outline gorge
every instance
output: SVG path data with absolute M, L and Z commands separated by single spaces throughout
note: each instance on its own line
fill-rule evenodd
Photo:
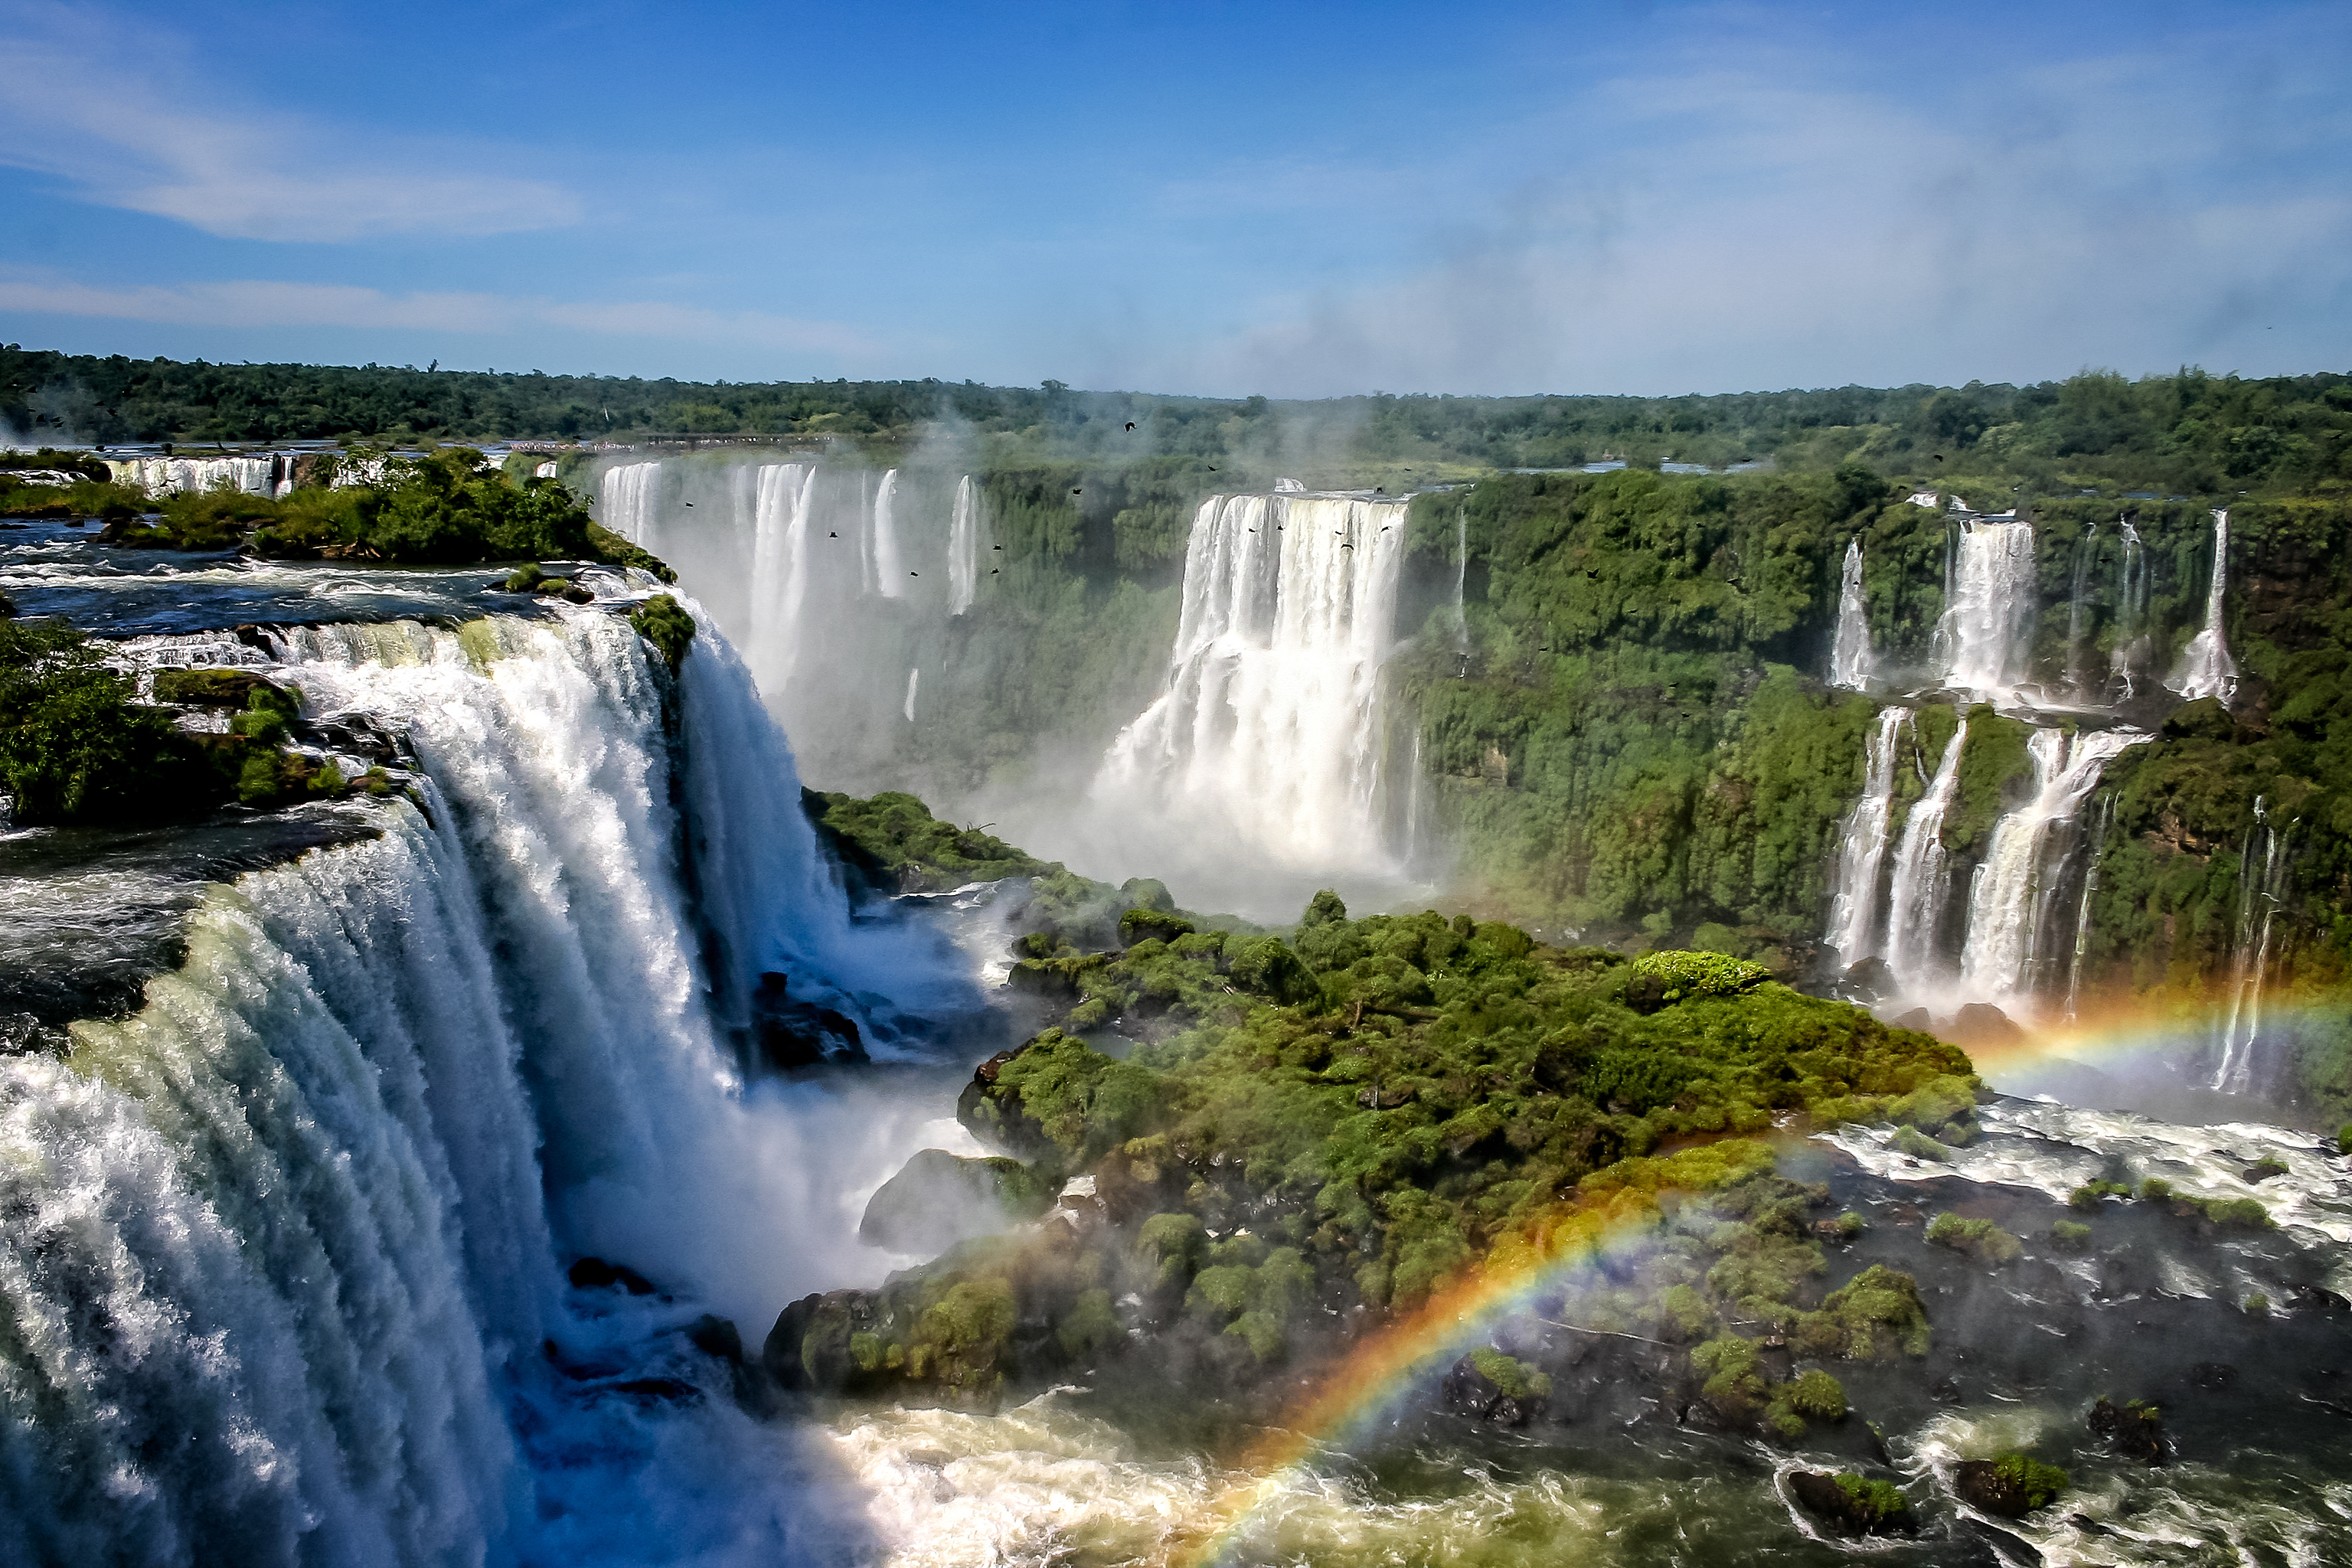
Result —
M 872 458 L 846 448 L 528 454 L 494 482 L 568 484 L 635 557 L 493 564 L 170 549 L 31 511 L 0 538 L 9 627 L 67 617 L 178 731 L 299 759 L 311 793 L 163 823 L 23 822 L 0 837 L 8 1258 L 0 1278 L 0 1538 L 25 1562 L 1512 1562 L 1568 1552 L 1625 1564 L 1885 1552 L 1917 1563 L 2326 1561 L 2349 1550 L 2340 1476 L 2352 1184 L 2331 1129 L 2329 669 L 2314 630 L 2338 593 L 2323 508 L 2051 497 L 1995 516 L 1855 465 L 1784 474 L 1480 473 L 1376 489 L 1172 468 L 1012 462 L 938 440 Z M 2012 1509 L 1983 1472 L 2022 1457 L 2064 1468 L 2056 1502 Z

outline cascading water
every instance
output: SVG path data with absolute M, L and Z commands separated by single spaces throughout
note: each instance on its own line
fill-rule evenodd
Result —
M 667 739 L 662 676 L 634 633 L 604 609 L 544 622 L 475 621 L 456 634 L 405 622 L 289 631 L 280 647 L 311 713 L 362 713 L 413 748 L 422 805 L 387 804 L 376 839 L 313 854 L 210 895 L 190 922 L 184 967 L 150 983 L 145 1008 L 120 1024 L 76 1024 L 68 1057 L 0 1058 L 0 1340 L 12 1379 L 0 1394 L 0 1540 L 10 1561 L 408 1564 L 530 1559 L 673 1561 L 723 1547 L 780 1556 L 789 1543 L 775 1485 L 793 1483 L 790 1458 L 725 1404 L 726 1375 L 683 1346 L 694 1306 L 572 1304 L 556 1270 L 565 1253 L 601 1252 L 753 1326 L 794 1292 L 878 1267 L 849 1242 L 861 1178 L 810 1148 L 810 1126 L 777 1100 L 745 1093 L 722 1033 L 758 973 L 783 971 L 798 994 L 865 1012 L 876 1047 L 896 1050 L 907 1023 L 877 993 L 944 1010 L 971 1005 L 970 988 L 932 960 L 852 928 L 800 808 L 790 758 L 741 666 L 706 624 L 677 684 L 677 735 Z M 664 1416 L 615 1392 L 632 1355 L 709 1384 L 718 1397 Z
M 1888 898 L 1886 960 L 1906 991 L 1919 991 L 1940 973 L 1944 963 L 1938 944 L 1948 889 L 1948 855 L 1941 840 L 1943 823 L 1957 789 L 1959 766 L 1968 735 L 1965 722 L 1955 728 L 1924 795 L 1912 806 L 1896 853 Z
M 1936 634 L 1948 683 L 1990 701 L 2006 700 L 2021 679 L 2034 617 L 2036 585 L 2033 530 L 2029 522 L 1970 517 L 1962 521 L 1947 605 Z
M 1093 786 L 1097 801 L 1117 811 L 1162 813 L 1199 829 L 1223 832 L 1281 865 L 1391 872 L 1391 859 L 1375 827 L 1381 779 L 1380 668 L 1390 652 L 1404 537 L 1405 503 L 1288 493 L 1212 497 L 1198 509 L 1188 543 L 1179 632 L 1167 691 L 1118 736 Z
M 951 512 L 949 545 L 950 616 L 962 616 L 971 608 L 977 594 L 982 547 L 979 498 L 973 479 L 968 474 L 959 480 Z
M 659 532 L 659 497 L 663 465 L 656 459 L 619 464 L 605 470 L 600 478 L 598 501 L 599 521 L 609 531 L 646 550 L 658 552 L 662 542 Z
M 1467 655 L 1471 646 L 1467 624 L 1465 595 L 1466 580 L 1467 548 L 1466 538 L 1466 508 L 1457 507 L 1454 553 L 1454 573 L 1450 606 L 1454 651 L 1457 656 Z
M 2089 951 L 2095 900 L 2099 885 L 2099 860 L 2114 815 L 2115 795 L 2111 791 L 2102 801 L 2097 819 L 2088 835 L 2070 961 L 2063 1016 L 2070 1021 L 2075 1019 L 2084 963 Z
M 877 591 L 885 598 L 893 600 L 907 597 L 908 572 L 900 552 L 895 510 L 898 469 L 889 469 L 882 475 L 877 486 L 872 512 L 872 558 Z
M 2079 697 L 2086 691 L 2082 656 L 2088 615 L 2088 592 L 2094 563 L 2098 552 L 2096 522 L 2088 527 L 2077 545 L 2070 595 L 2066 654 L 2066 679 L 2069 689 Z
M 1911 714 L 1905 708 L 1890 707 L 1879 712 L 1876 730 L 1867 744 L 1864 791 L 1842 825 L 1830 923 L 1824 943 L 1849 966 L 1876 953 L 1879 889 L 1887 848 L 1901 729 Z
M 2254 808 L 2255 824 L 2241 854 L 2238 910 L 2230 980 L 2230 1005 L 2220 1029 L 2219 1059 L 2210 1085 L 2216 1091 L 2242 1093 L 2252 1088 L 2254 1047 L 2261 1031 L 2262 1000 L 2270 962 L 2273 921 L 2284 900 L 2292 830 L 2274 827 L 2268 819 L 2264 799 L 2258 797 Z
M 2118 566 L 2113 647 L 2110 656 L 2109 683 L 2111 701 L 2130 701 L 2135 695 L 2137 674 L 2146 667 L 2147 653 L 2147 615 L 2149 585 L 2145 546 L 2133 521 L 2128 517 L 2119 523 L 2121 541 Z
M 2125 731 L 2084 731 L 2071 735 L 2059 729 L 2041 729 L 2027 742 L 2037 785 L 2032 801 L 2000 818 L 1970 887 L 1968 931 L 1961 963 L 1961 985 L 1973 997 L 2005 1005 L 2028 1004 L 2050 897 L 2054 889 L 2053 837 L 2096 785 L 2105 763 L 2142 736 Z
M 1864 559 L 1859 537 L 1850 542 L 1842 569 L 1841 593 L 1829 680 L 1832 687 L 1858 690 L 1865 688 L 1876 667 L 1867 620 L 1864 580 Z
M 264 496 L 278 496 L 292 487 L 292 454 L 268 454 L 253 456 L 202 458 L 164 457 L 107 460 L 117 482 L 144 489 L 152 497 L 190 490 L 199 492 L 224 489 Z
M 2237 668 L 2227 648 L 2224 629 L 2227 564 L 2229 542 L 2227 510 L 2214 509 L 2211 513 L 2213 523 L 2213 555 L 2204 623 L 2187 647 L 2179 670 L 2168 686 L 2188 701 L 2210 697 L 2219 698 L 2226 704 L 2236 691 Z
M 745 648 L 756 679 L 764 692 L 779 696 L 789 687 L 797 661 L 802 609 L 807 593 L 811 490 L 816 475 L 814 465 L 770 464 L 738 472 L 753 476 L 751 604 L 761 608 L 748 629 Z

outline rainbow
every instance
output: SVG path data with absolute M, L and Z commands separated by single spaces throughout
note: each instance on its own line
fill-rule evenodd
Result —
M 1650 1237 L 1661 1217 L 1662 1194 L 1710 1189 L 1774 1163 L 1769 1145 L 1752 1140 L 1730 1139 L 1686 1148 L 1666 1156 L 1626 1161 L 1585 1183 L 1574 1199 L 1556 1205 L 1497 1242 L 1474 1270 L 1444 1285 L 1419 1306 L 1359 1341 L 1306 1397 L 1235 1460 L 1239 1479 L 1211 1501 L 1198 1527 L 1184 1531 L 1160 1560 L 1171 1568 L 1222 1568 L 1234 1561 L 1253 1523 L 1288 1489 L 1318 1454 L 1365 1438 L 1437 1370 L 1490 1335 L 1496 1324 L 1593 1269 L 1602 1258 Z

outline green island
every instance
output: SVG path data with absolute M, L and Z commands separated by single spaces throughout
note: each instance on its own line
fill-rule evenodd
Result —
M 1154 1365 L 1244 1388 L 1253 1368 L 1319 1363 L 1378 1324 L 1398 1322 L 1489 1273 L 1568 1262 L 1546 1305 L 1598 1343 L 1665 1346 L 1693 1423 L 1789 1441 L 1849 1415 L 1836 1364 L 1902 1362 L 1926 1354 L 1934 1331 L 1917 1283 L 1900 1269 L 1831 1266 L 1863 1222 L 1824 1211 L 1828 1191 L 1779 1175 L 1770 1140 L 1776 1129 L 1890 1120 L 1955 1142 L 1974 1137 L 1979 1083 L 1958 1047 L 1779 984 L 1761 967 L 1717 953 L 1547 947 L 1510 924 L 1433 914 L 1354 918 L 1328 892 L 1284 931 L 1212 929 L 1164 903 L 1101 913 L 1118 892 L 940 824 L 904 795 L 866 802 L 822 796 L 822 822 L 906 881 L 955 886 L 981 868 L 1079 885 L 1022 907 L 1012 987 L 1036 1005 L 1042 1028 L 979 1068 L 958 1107 L 962 1123 L 1002 1154 L 966 1183 L 1024 1194 L 1008 1215 L 1034 1215 L 1047 1193 L 1062 1194 L 1044 1224 L 967 1240 L 875 1290 L 838 1290 L 789 1306 L 764 1342 L 763 1366 L 783 1388 L 984 1404 L 1113 1357 L 1135 1321 L 1151 1322 Z M 1453 1383 L 1488 1419 L 1528 1420 L 1552 1394 L 1549 1371 L 1499 1347 L 1467 1352 Z

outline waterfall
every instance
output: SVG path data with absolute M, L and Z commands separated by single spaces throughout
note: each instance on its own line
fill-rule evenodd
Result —
M 2097 783 L 2106 762 L 2143 736 L 2121 731 L 2068 732 L 2055 729 L 2036 730 L 2027 742 L 2036 784 L 2034 798 L 2000 818 L 1970 888 L 1969 922 L 1961 966 L 1963 986 L 1978 999 L 2009 1003 L 2029 994 L 2048 894 L 2054 884 L 2048 852 L 2053 830 L 2069 822 Z
M 1859 536 L 1849 543 L 1843 565 L 1840 602 L 1828 683 L 1833 687 L 1857 690 L 1865 687 L 1875 668 L 1866 615 L 1863 570 L 1864 559 Z
M 2245 1092 L 2252 1087 L 2252 1050 L 2261 1029 L 2261 1003 L 2269 963 L 2274 917 L 2284 900 L 2292 832 L 2276 831 L 2268 821 L 2263 798 L 2257 797 L 2254 809 L 2255 824 L 2242 852 L 2238 907 L 2230 979 L 2230 1005 L 2220 1034 L 2220 1060 L 2210 1084 L 2216 1091 Z M 2262 845 L 2260 874 L 2254 872 L 2256 845 Z
M 2095 898 L 2098 887 L 2100 857 L 2113 816 L 2116 795 L 2111 790 L 2102 802 L 2098 818 L 2086 837 L 2086 849 L 2079 905 L 2076 915 L 2063 1016 L 2070 1022 L 2076 1017 L 2081 979 L 2089 944 Z
M 816 472 L 814 464 L 768 464 L 736 470 L 738 475 L 755 475 L 751 514 L 753 552 L 751 587 L 753 613 L 747 641 L 750 662 L 762 690 L 775 696 L 788 686 L 797 661 L 799 635 L 807 588 L 811 492 Z
M 177 492 L 229 489 L 269 497 L 282 493 L 280 487 L 290 488 L 291 456 L 268 454 L 255 456 L 199 458 L 164 457 L 106 460 L 117 482 L 141 489 L 156 497 Z
M 1937 944 L 1948 888 L 1948 856 L 1941 841 L 1942 824 L 1957 789 L 1958 770 L 1968 732 L 1964 719 L 1956 727 L 1926 792 L 1909 812 L 1897 849 L 1888 900 L 1886 960 L 1906 990 L 1916 990 L 1940 969 L 1943 963 Z
M 1983 700 L 2008 697 L 2021 678 L 2034 616 L 2036 586 L 2033 531 L 2028 522 L 1972 519 L 1963 521 L 1945 610 L 1936 635 L 1948 685 L 1970 691 Z
M 631 542 L 658 554 L 660 542 L 658 508 L 662 466 L 658 459 L 619 464 L 605 470 L 600 478 L 598 507 L 600 525 Z
M 950 616 L 961 616 L 970 611 L 977 594 L 981 545 L 978 494 L 972 477 L 967 474 L 961 479 L 956 490 L 951 515 L 949 544 Z
M 911 724 L 914 721 L 919 674 L 919 668 L 909 668 L 902 711 L 905 721 Z
M 1910 716 L 1906 709 L 1893 706 L 1880 710 L 1876 729 L 1867 744 L 1864 791 L 1842 824 L 1830 922 L 1824 944 L 1836 952 L 1841 964 L 1849 966 L 1874 954 L 1879 886 L 1887 847 L 1901 727 Z
M 1381 731 L 1379 721 L 1379 671 L 1390 649 L 1403 547 L 1406 503 L 1284 493 L 1211 497 L 1198 509 L 1188 542 L 1177 640 L 1166 692 L 1118 734 L 1094 784 L 1097 801 L 1118 811 L 1164 813 L 1204 829 L 1227 832 L 1282 866 L 1392 870 L 1377 828 Z
M 908 595 L 908 571 L 901 557 L 894 511 L 898 469 L 886 470 L 877 484 L 873 509 L 873 554 L 877 590 L 884 598 L 899 599 Z
M 2227 510 L 2213 508 L 2213 557 L 2203 626 L 2189 642 L 2178 672 L 2168 686 L 2188 701 L 2214 696 L 2227 704 L 2235 692 L 2238 670 L 2226 647 L 2223 626 L 2229 539 Z
M 2088 590 L 2091 570 L 2097 552 L 2096 521 L 2090 525 L 2077 545 L 2070 595 L 2066 655 L 2066 678 L 2069 688 L 2080 697 L 2086 688 L 2081 657 L 2086 624 Z
M 664 674 L 609 611 L 567 609 L 559 622 L 477 621 L 454 633 L 407 623 L 288 631 L 282 646 L 311 712 L 361 711 L 409 741 L 424 804 L 387 803 L 377 839 L 319 852 L 210 893 L 189 923 L 184 966 L 149 984 L 145 1008 L 123 1022 L 76 1024 L 68 1056 L 0 1058 L 0 1336 L 10 1380 L 0 1404 L 0 1534 L 11 1561 L 380 1564 L 704 1557 L 722 1544 L 782 1554 L 778 1496 L 730 1506 L 726 1489 L 782 1459 L 727 1403 L 725 1372 L 680 1350 L 664 1370 L 707 1384 L 708 1401 L 666 1416 L 612 1391 L 597 1359 L 670 1344 L 703 1303 L 756 1329 L 783 1299 L 864 1268 L 844 1217 L 862 1179 L 806 1142 L 775 1101 L 744 1095 L 719 1028 L 730 1002 L 761 971 L 787 972 L 796 993 L 853 1009 L 880 986 L 943 1003 L 960 985 L 852 929 L 801 810 L 789 754 L 726 644 L 706 625 L 675 688 L 680 742 L 665 732 Z M 680 1296 L 572 1307 L 557 1268 L 576 1251 L 622 1258 Z M 881 1043 L 906 1020 L 868 1005 Z M 680 1447 L 662 1421 L 709 1428 Z
M 2110 658 L 2110 685 L 2112 700 L 2129 701 L 2135 694 L 2136 676 L 2146 658 L 2148 576 L 2144 543 L 2128 517 L 2120 523 L 2121 541 L 2113 647 Z
M 1456 515 L 1455 566 L 1451 602 L 1451 626 L 1456 655 L 1466 655 L 1470 650 L 1465 596 L 1467 556 L 1466 535 L 1466 508 L 1458 506 Z

